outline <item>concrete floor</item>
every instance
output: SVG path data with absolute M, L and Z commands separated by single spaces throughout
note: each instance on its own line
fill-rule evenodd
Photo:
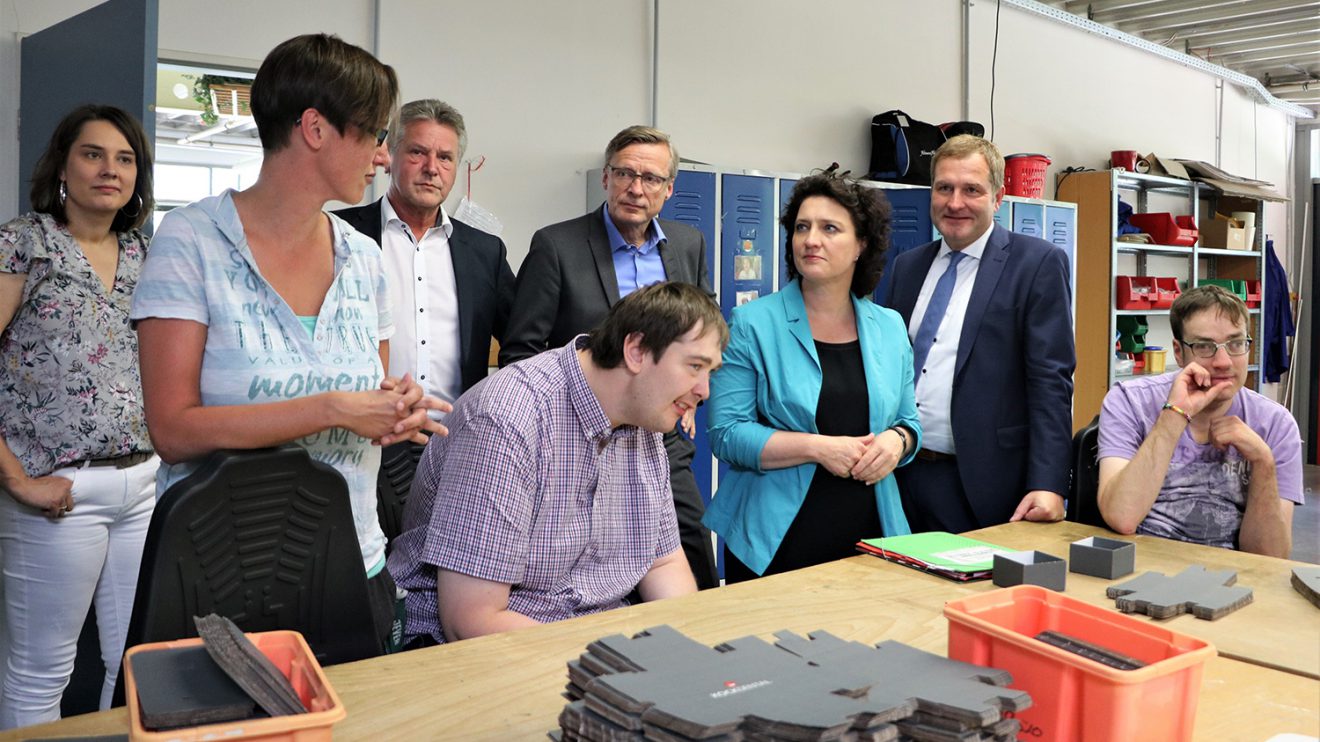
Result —
M 1312 465 L 1303 465 L 1303 489 L 1305 505 L 1294 508 L 1293 523 L 1293 547 L 1291 559 L 1320 565 L 1320 466 Z

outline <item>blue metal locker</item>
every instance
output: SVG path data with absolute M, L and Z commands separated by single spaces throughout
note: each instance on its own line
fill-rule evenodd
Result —
M 1045 204 L 1045 239 L 1057 245 L 1066 253 L 1069 263 L 1069 283 L 1072 296 L 1072 313 L 1075 322 L 1076 311 L 1077 275 L 1076 252 L 1076 207 L 1072 205 L 1056 204 Z
M 791 249 L 790 235 L 785 234 L 781 226 L 775 243 L 779 251 L 777 260 L 778 268 L 778 281 L 776 289 L 781 288 L 789 282 L 787 270 L 787 254 Z M 798 179 L 786 179 L 780 178 L 779 183 L 780 194 L 779 203 L 779 210 L 775 218 L 776 223 L 785 210 L 792 194 L 793 189 L 797 183 Z
M 930 191 L 926 188 L 896 188 L 883 190 L 891 206 L 891 227 L 890 246 L 885 258 L 885 268 L 874 294 L 875 302 L 882 303 L 888 288 L 893 260 L 901 253 L 932 241 L 933 228 L 930 213 Z
M 1014 202 L 1012 212 L 1012 221 L 1013 227 L 1011 231 L 1044 239 L 1045 237 L 1043 225 L 1045 216 L 1044 211 L 1044 204 L 1036 202 Z
M 680 170 L 676 178 L 673 195 L 665 204 L 660 213 L 661 218 L 685 223 L 701 231 L 706 244 L 707 267 L 713 285 L 716 276 L 717 232 L 716 173 L 687 170 Z M 698 408 L 695 420 L 696 432 L 693 440 L 696 450 L 691 465 L 692 470 L 705 504 L 709 504 L 714 489 L 713 474 L 713 459 L 707 433 L 707 414 L 704 406 Z M 714 284 L 712 288 L 718 292 L 719 287 Z
M 1070 265 L 1070 274 L 1072 278 L 1072 283 L 1076 284 L 1076 262 L 1075 258 L 1076 240 L 1076 207 L 1046 204 L 1046 232 L 1045 239 L 1061 247 L 1067 253 Z
M 1001 202 L 1000 206 L 996 211 L 993 218 L 995 223 L 1007 230 L 1013 231 L 1013 207 L 1014 203 L 1007 198 L 1003 198 Z
M 774 181 L 768 177 L 734 174 L 722 174 L 721 210 L 720 303 L 727 318 L 734 306 L 773 292 L 773 273 L 775 264 L 774 225 L 776 215 L 773 195 Z
M 717 220 L 716 189 L 716 174 L 711 172 L 680 170 L 676 178 L 672 196 L 663 206 L 659 216 L 664 219 L 682 222 L 692 226 L 702 233 L 706 244 L 707 268 L 713 284 L 715 280 L 717 244 L 716 240 Z M 719 293 L 719 287 L 713 285 L 712 289 Z

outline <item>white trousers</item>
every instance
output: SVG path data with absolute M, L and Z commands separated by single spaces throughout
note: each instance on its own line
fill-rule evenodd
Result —
M 120 470 L 110 467 L 61 468 L 51 474 L 72 480 L 73 511 L 55 520 L 0 493 L 0 550 L 3 554 L 4 613 L 9 649 L 0 701 L 0 730 L 60 719 L 60 700 L 73 671 L 78 639 L 91 603 L 95 601 L 102 657 L 106 671 L 99 707 L 109 708 L 122 658 L 145 539 L 155 501 L 155 475 L 161 461 L 155 456 L 139 465 Z

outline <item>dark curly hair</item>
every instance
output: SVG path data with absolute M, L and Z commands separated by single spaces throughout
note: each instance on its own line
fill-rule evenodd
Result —
M 855 267 L 850 290 L 857 298 L 871 295 L 880 281 L 884 266 L 884 256 L 889 246 L 891 227 L 891 211 L 889 203 L 880 189 L 861 185 L 858 181 L 828 172 L 807 176 L 797 182 L 780 220 L 785 234 L 785 257 L 789 279 L 797 279 L 799 274 L 793 259 L 792 243 L 795 223 L 802 203 L 809 197 L 822 196 L 835 201 L 849 213 L 855 232 L 862 244 L 862 250 Z

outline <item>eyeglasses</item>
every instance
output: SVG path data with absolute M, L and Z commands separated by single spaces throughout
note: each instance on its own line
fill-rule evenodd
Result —
M 607 171 L 615 183 L 626 187 L 631 185 L 635 180 L 640 179 L 645 190 L 652 192 L 657 192 L 669 182 L 669 178 L 651 173 L 640 173 L 627 168 L 616 167 L 611 165 L 606 165 Z
M 1183 346 L 1189 348 L 1195 357 L 1203 359 L 1209 359 L 1217 355 L 1219 349 L 1223 348 L 1229 356 L 1242 356 L 1248 353 L 1252 344 L 1252 337 L 1234 339 L 1221 343 L 1206 341 L 1191 342 L 1179 341 Z
M 377 147 L 381 146 L 387 138 L 389 133 L 389 127 L 387 126 L 375 132 L 376 144 Z M 295 120 L 295 126 L 301 126 L 301 116 Z

